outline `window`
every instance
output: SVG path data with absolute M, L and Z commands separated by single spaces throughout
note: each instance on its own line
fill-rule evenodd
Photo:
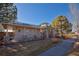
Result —
M 18 31 L 19 32 L 21 32 L 20 28 Z

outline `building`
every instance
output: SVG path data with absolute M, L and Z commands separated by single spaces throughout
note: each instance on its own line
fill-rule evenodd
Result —
M 43 36 L 42 36 L 42 33 L 44 32 L 45 28 L 40 27 L 39 25 L 31 25 L 31 24 L 20 23 L 20 22 L 17 22 L 17 23 L 2 23 L 2 26 L 1 26 L 2 27 L 2 30 L 0 31 L 0 37 L 4 37 L 4 41 L 9 42 L 15 40 L 15 41 L 19 42 L 19 41 L 30 41 L 30 40 L 39 40 L 42 39 Z M 41 32 L 41 30 L 43 31 Z M 12 37 L 13 37 L 13 38 Z M 11 38 L 12 38 L 12 39 Z
M 43 32 L 43 37 L 46 37 L 43 39 L 49 39 L 49 30 L 48 32 L 49 23 L 45 22 L 43 23 L 41 23 L 40 26 L 41 30 L 39 31 Z

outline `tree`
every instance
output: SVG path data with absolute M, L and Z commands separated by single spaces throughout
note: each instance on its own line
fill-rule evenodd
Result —
M 12 3 L 0 3 L 0 23 L 7 23 L 11 22 L 11 23 L 16 21 L 17 17 L 17 10 L 16 6 Z
M 14 23 L 16 21 L 17 17 L 17 9 L 15 4 L 11 3 L 0 3 L 0 26 L 1 24 L 0 28 L 2 32 L 2 28 L 1 27 L 3 23 Z M 6 37 L 8 35 L 8 28 L 4 28 L 7 30 L 6 33 Z M 7 38 L 6 39 L 7 41 Z
M 55 27 L 55 29 L 59 34 L 62 33 L 67 33 L 72 31 L 72 27 L 71 23 L 69 23 L 68 19 L 64 16 L 59 16 L 53 21 L 52 21 L 51 25 L 54 29 Z

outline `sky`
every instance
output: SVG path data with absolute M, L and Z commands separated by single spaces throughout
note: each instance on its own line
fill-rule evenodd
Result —
M 17 20 L 20 22 L 31 24 L 39 25 L 40 24 L 44 22 L 51 23 L 57 16 L 61 16 L 62 15 L 67 17 L 69 21 L 70 22 L 74 21 L 72 20 L 72 16 L 69 8 L 69 4 L 61 3 L 56 3 L 58 4 L 54 3 L 17 3 L 16 5 L 17 7 L 17 11 L 18 9 L 17 14 L 18 12 L 17 16 Z

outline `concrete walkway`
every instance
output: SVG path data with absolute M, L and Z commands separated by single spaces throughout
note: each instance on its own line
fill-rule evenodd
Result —
M 63 42 L 58 44 L 54 47 L 51 48 L 44 52 L 38 55 L 41 56 L 62 56 L 67 53 L 71 48 L 72 50 L 73 45 L 73 41 L 74 42 L 76 41 L 64 40 L 63 41 Z

